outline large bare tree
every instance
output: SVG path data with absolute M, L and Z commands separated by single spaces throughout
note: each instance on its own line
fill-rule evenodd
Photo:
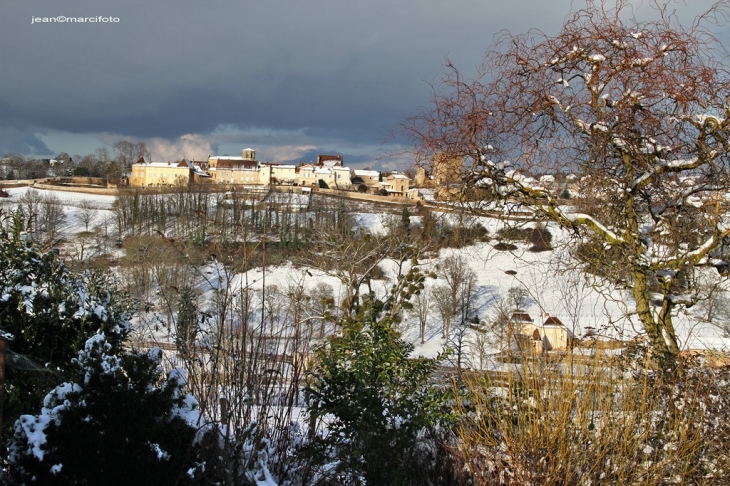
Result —
M 132 164 L 137 162 L 142 157 L 150 155 L 145 143 L 141 142 L 134 143 L 126 140 L 121 140 L 114 144 L 115 159 L 125 170 L 129 170 Z
M 692 280 L 702 266 L 716 265 L 721 275 L 726 267 L 724 252 L 730 227 L 722 198 L 729 186 L 728 172 L 730 95 L 726 51 L 710 31 L 729 14 L 727 2 L 720 2 L 687 25 L 668 4 L 656 2 L 642 8 L 640 21 L 627 1 L 589 0 L 585 8 L 573 12 L 557 35 L 550 36 L 534 30 L 522 35 L 503 34 L 488 52 L 476 78 L 466 79 L 452 64 L 442 80 L 434 84 L 433 105 L 405 121 L 402 126 L 415 142 L 418 159 L 425 164 L 441 154 L 464 159 L 464 186 L 477 187 L 490 197 L 514 200 L 531 206 L 541 215 L 572 231 L 580 245 L 580 253 L 592 266 L 628 286 L 632 291 L 636 312 L 654 353 L 664 362 L 673 363 L 680 349 L 672 318 L 682 306 L 690 307 L 697 299 Z M 584 183 L 572 209 L 558 203 L 558 194 L 523 177 L 529 172 L 580 173 Z
M 93 222 L 96 217 L 98 210 L 97 206 L 92 202 L 86 199 L 80 202 L 78 206 L 78 211 L 76 215 L 77 219 L 85 225 L 85 232 L 89 232 L 89 225 Z

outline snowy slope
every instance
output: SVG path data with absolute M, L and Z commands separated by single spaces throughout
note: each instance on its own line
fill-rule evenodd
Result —
M 569 268 L 565 263 L 567 257 L 558 250 L 535 253 L 527 251 L 527 246 L 518 243 L 518 249 L 512 252 L 494 250 L 493 241 L 459 249 L 443 249 L 437 259 L 425 260 L 421 262 L 425 270 L 431 269 L 446 256 L 455 255 L 463 259 L 478 277 L 472 314 L 483 320 L 487 320 L 497 300 L 505 297 L 511 287 L 527 288 L 529 295 L 526 310 L 536 322 L 542 322 L 547 314 L 557 316 L 578 338 L 590 329 L 602 336 L 621 339 L 630 339 L 640 332 L 638 321 L 630 317 L 631 299 L 626 290 L 601 286 L 599 282 Z M 198 272 L 208 278 L 201 280 L 201 291 L 208 300 L 212 299 L 215 286 L 228 285 L 235 289 L 243 287 L 259 291 L 264 284 L 284 289 L 293 284 L 300 284 L 309 290 L 319 282 L 324 281 L 333 286 L 336 300 L 340 300 L 343 294 L 339 280 L 313 269 L 295 268 L 291 264 L 267 268 L 265 274 L 260 268 L 230 278 L 221 271 L 222 265 L 211 264 Z M 676 317 L 676 325 L 679 338 L 686 348 L 730 349 L 730 338 L 725 337 L 718 327 L 701 319 L 702 309 L 693 309 Z M 80 201 L 90 201 L 99 208 L 93 224 L 113 216 L 111 209 L 115 197 L 56 191 L 42 191 L 41 194 L 52 194 L 63 202 L 66 221 L 62 230 L 69 237 L 85 229 L 78 214 Z M 404 337 L 415 344 L 417 354 L 432 356 L 442 350 L 446 343 L 442 336 L 438 313 L 434 309 L 429 316 L 425 344 L 420 344 L 418 321 L 416 315 L 406 314 L 400 328 Z M 356 223 L 376 233 L 384 233 L 387 219 L 381 214 L 355 213 Z M 503 226 L 502 222 L 488 218 L 478 218 L 492 236 Z M 29 188 L 7 189 L 11 195 L 10 199 L 0 200 L 0 205 L 14 204 Z M 548 226 L 553 235 L 553 246 L 559 249 L 567 236 L 554 226 Z M 384 296 L 390 285 L 390 280 L 376 282 L 375 289 Z M 431 287 L 441 284 L 438 280 L 429 279 L 426 285 Z M 469 329 L 467 340 L 474 341 L 476 332 Z M 388 265 L 384 263 L 383 267 L 389 275 Z M 418 218 L 413 216 L 412 221 L 417 224 Z M 166 337 L 160 333 L 156 338 Z

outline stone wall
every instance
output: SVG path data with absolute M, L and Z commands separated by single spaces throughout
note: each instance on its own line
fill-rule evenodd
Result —
M 31 187 L 39 189 L 69 192 L 103 195 L 110 195 L 115 196 L 120 194 L 117 188 L 106 188 L 82 186 L 76 186 L 68 185 L 68 186 L 44 184 L 36 184 Z
M 387 196 L 383 196 L 363 193 L 352 191 L 345 191 L 330 189 L 313 188 L 314 192 L 325 194 L 359 200 L 375 202 L 381 202 L 399 204 L 414 204 L 420 200 L 418 199 L 410 199 L 405 197 Z

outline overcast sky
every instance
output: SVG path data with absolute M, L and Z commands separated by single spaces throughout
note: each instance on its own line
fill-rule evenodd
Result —
M 398 142 L 383 143 L 396 123 L 430 101 L 427 81 L 441 73 L 446 56 L 467 72 L 480 62 L 494 35 L 504 28 L 519 34 L 532 27 L 555 34 L 571 7 L 571 0 L 161 0 L 1 0 L 0 5 L 0 155 L 8 152 L 46 157 L 63 152 L 83 155 L 123 139 L 146 142 L 155 160 L 198 159 L 213 155 L 239 155 L 243 147 L 255 148 L 258 160 L 276 162 L 313 160 L 317 153 L 343 153 L 347 166 L 392 168 L 397 162 L 387 156 Z M 62 23 L 32 22 L 32 17 L 109 17 L 109 22 Z

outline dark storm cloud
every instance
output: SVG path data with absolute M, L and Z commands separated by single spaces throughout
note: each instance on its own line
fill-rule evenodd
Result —
M 7 1 L 0 3 L 0 121 L 2 147 L 46 149 L 34 134 L 47 130 L 173 140 L 185 134 L 207 136 L 223 126 L 237 127 L 243 134 L 262 129 L 282 134 L 293 133 L 317 146 L 327 143 L 369 144 L 376 148 L 397 121 L 429 101 L 429 86 L 423 81 L 439 74 L 446 55 L 467 72 L 480 62 L 495 33 L 506 28 L 519 33 L 533 26 L 554 33 L 570 9 L 572 0 L 372 0 L 357 2 L 345 0 L 216 0 L 205 2 L 190 0 L 122 1 L 76 0 Z M 31 17 L 59 16 L 119 18 L 119 22 L 31 23 Z M 305 143 L 271 137 L 270 144 Z M 210 136 L 211 148 L 221 143 Z M 361 153 L 352 156 L 368 158 Z

